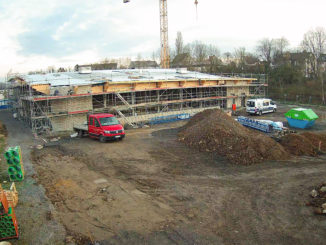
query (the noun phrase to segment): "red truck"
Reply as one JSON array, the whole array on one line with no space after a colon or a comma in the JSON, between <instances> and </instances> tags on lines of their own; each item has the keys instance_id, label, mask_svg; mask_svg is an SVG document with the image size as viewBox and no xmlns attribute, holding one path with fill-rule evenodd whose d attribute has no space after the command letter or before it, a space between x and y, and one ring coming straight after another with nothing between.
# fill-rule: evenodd
<instances>
[{"instance_id":1,"label":"red truck","mask_svg":"<svg viewBox=\"0 0 326 245\"><path fill-rule=\"evenodd\" d=\"M98 138L101 142L105 142L108 140L122 140L125 136L125 132L123 127L114 115L105 113L100 114L92 114L88 115L87 120L87 124L80 125L73 128L77 132L79 137L86 135L92 138Z\"/></svg>"}]
</instances>

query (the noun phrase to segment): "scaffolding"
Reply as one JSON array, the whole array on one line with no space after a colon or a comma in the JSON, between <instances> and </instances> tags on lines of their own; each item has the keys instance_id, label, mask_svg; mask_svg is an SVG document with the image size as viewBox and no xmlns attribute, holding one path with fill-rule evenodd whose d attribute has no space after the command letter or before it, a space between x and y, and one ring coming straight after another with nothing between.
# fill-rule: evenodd
<instances>
[{"instance_id":1,"label":"scaffolding","mask_svg":"<svg viewBox=\"0 0 326 245\"><path fill-rule=\"evenodd\" d=\"M15 75L7 81L14 79L15 83L11 86L8 92L9 98L12 103L12 112L17 114L17 118L27 123L31 128L33 132L38 134L45 133L49 134L53 131L70 130L75 124L85 122L87 113L111 113L117 116L124 123L134 126L139 123L149 122L151 118L155 117L187 112L191 114L210 108L216 108L227 109L237 100L240 106L245 106L245 101L247 97L261 96L265 95L266 87L266 80L255 80L247 85L239 84L228 85L228 84L204 86L203 82L198 78L198 86L188 87L182 87L183 81L180 81L180 86L173 88L135 89L135 84L130 84L130 87L126 87L122 90L106 92L91 92L75 94L71 92L74 88L71 84L69 78L64 87L58 87L59 92L55 91L48 96L34 89L31 83L27 83L20 79ZM93 76L94 81L100 78ZM93 85L88 86L98 86L98 82ZM62 126L58 126L59 123L66 124Z\"/></svg>"}]
</instances>

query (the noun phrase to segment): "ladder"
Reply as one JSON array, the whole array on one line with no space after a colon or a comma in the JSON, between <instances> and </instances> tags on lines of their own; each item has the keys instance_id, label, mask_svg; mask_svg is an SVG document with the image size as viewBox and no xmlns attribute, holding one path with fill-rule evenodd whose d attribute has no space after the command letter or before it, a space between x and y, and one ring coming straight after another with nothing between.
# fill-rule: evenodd
<instances>
[{"instance_id":1,"label":"ladder","mask_svg":"<svg viewBox=\"0 0 326 245\"><path fill-rule=\"evenodd\" d=\"M132 106L122 97L120 93L117 92L115 93L118 98L130 109L132 109Z\"/></svg>"},{"instance_id":2,"label":"ladder","mask_svg":"<svg viewBox=\"0 0 326 245\"><path fill-rule=\"evenodd\" d=\"M125 116L120 110L116 109L114 109L125 121L126 122L134 128L136 128L136 125L130 120L126 117Z\"/></svg>"}]
</instances>

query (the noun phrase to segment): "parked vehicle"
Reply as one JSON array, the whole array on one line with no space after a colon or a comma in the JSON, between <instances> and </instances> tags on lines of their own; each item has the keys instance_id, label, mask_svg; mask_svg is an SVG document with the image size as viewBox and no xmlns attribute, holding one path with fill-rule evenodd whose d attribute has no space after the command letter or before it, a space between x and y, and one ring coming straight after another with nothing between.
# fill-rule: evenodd
<instances>
[{"instance_id":1,"label":"parked vehicle","mask_svg":"<svg viewBox=\"0 0 326 245\"><path fill-rule=\"evenodd\" d=\"M254 114L261 115L265 113L269 113L274 112L277 110L277 106L275 102L270 99L262 98L264 99L251 99L247 101L246 112L249 114Z\"/></svg>"},{"instance_id":2,"label":"parked vehicle","mask_svg":"<svg viewBox=\"0 0 326 245\"><path fill-rule=\"evenodd\" d=\"M111 114L103 113L101 114L92 114L88 115L86 124L75 126L74 129L78 134L79 138L85 135L87 135L92 138L98 138L101 142L105 142L108 140L122 140L125 136L125 132L123 127L115 116Z\"/></svg>"}]
</instances>

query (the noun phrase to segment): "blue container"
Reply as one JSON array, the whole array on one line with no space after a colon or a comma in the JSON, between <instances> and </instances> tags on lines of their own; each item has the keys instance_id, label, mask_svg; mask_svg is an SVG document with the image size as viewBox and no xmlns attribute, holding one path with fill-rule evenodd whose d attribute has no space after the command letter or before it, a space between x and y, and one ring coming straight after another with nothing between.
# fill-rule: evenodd
<instances>
[{"instance_id":1,"label":"blue container","mask_svg":"<svg viewBox=\"0 0 326 245\"><path fill-rule=\"evenodd\" d=\"M295 128L299 128L304 129L309 128L313 126L315 122L315 120L309 120L311 121L306 120L302 120L294 119L287 117L286 118L290 126L291 127Z\"/></svg>"}]
</instances>

